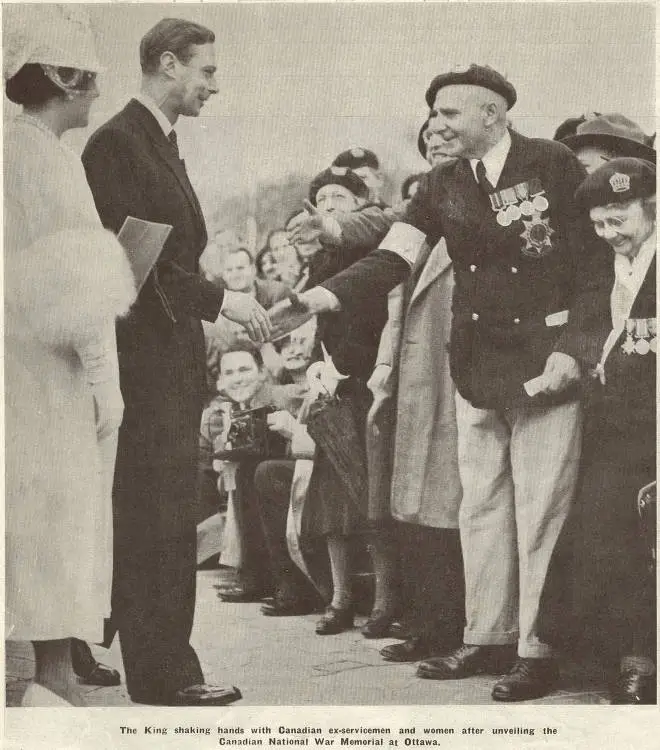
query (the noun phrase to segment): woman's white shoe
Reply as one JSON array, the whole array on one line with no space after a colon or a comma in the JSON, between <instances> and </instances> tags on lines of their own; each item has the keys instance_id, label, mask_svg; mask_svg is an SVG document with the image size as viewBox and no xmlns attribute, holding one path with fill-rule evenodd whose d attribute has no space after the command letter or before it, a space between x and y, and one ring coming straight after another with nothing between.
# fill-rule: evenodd
<instances>
[{"instance_id":1,"label":"woman's white shoe","mask_svg":"<svg viewBox=\"0 0 660 750\"><path fill-rule=\"evenodd\" d=\"M28 687L22 699L21 706L26 707L56 707L71 706L72 704L49 689L33 681Z\"/></svg>"}]
</instances>

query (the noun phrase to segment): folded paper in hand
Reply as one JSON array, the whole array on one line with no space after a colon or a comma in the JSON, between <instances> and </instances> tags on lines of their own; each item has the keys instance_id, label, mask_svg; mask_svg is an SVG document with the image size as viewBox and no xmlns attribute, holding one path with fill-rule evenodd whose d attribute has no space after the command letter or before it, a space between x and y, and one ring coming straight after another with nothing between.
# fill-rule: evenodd
<instances>
[{"instance_id":1,"label":"folded paper in hand","mask_svg":"<svg viewBox=\"0 0 660 750\"><path fill-rule=\"evenodd\" d=\"M142 287L159 256L172 229L171 225L157 223L143 220L131 216L127 216L117 236L119 241L126 251L128 259L135 277L136 285L138 292Z\"/></svg>"}]
</instances>

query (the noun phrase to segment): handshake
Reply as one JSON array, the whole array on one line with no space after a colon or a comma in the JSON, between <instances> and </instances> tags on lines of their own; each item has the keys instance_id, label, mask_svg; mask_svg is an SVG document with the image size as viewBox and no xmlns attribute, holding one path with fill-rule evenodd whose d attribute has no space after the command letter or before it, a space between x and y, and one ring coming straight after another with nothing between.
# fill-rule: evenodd
<instances>
[{"instance_id":1,"label":"handshake","mask_svg":"<svg viewBox=\"0 0 660 750\"><path fill-rule=\"evenodd\" d=\"M315 287L301 294L290 293L289 298L274 305L268 312L249 294L226 290L221 315L244 326L251 340L260 343L280 339L309 320L318 313L340 310L340 304L335 295L322 287Z\"/></svg>"}]
</instances>

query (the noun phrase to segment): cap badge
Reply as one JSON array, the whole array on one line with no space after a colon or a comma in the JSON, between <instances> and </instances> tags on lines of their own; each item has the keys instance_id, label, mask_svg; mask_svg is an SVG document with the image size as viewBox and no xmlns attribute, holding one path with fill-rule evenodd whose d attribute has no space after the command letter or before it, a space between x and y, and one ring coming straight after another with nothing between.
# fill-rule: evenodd
<instances>
[{"instance_id":1,"label":"cap badge","mask_svg":"<svg viewBox=\"0 0 660 750\"><path fill-rule=\"evenodd\" d=\"M610 177L609 182L612 188L613 192L617 193L621 193L630 190L630 176L622 173L616 172Z\"/></svg>"},{"instance_id":2,"label":"cap badge","mask_svg":"<svg viewBox=\"0 0 660 750\"><path fill-rule=\"evenodd\" d=\"M345 167L332 166L330 169L331 173L337 176L344 176L348 173L348 169Z\"/></svg>"},{"instance_id":3,"label":"cap badge","mask_svg":"<svg viewBox=\"0 0 660 750\"><path fill-rule=\"evenodd\" d=\"M361 148L352 148L350 151L351 155L356 159L360 159L365 157L365 153L363 149Z\"/></svg>"},{"instance_id":4,"label":"cap badge","mask_svg":"<svg viewBox=\"0 0 660 750\"><path fill-rule=\"evenodd\" d=\"M464 65L466 64L458 64L454 65L451 71L453 73L463 74L468 72L472 68L474 64Z\"/></svg>"}]
</instances>

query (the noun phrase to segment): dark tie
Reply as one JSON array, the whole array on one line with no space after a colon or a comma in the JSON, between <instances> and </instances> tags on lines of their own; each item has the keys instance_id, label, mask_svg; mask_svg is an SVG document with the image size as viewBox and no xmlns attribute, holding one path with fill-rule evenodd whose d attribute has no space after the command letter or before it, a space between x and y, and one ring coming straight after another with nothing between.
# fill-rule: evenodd
<instances>
[{"instance_id":1,"label":"dark tie","mask_svg":"<svg viewBox=\"0 0 660 750\"><path fill-rule=\"evenodd\" d=\"M180 158L179 153L177 136L176 132L173 128L168 135L168 139L172 147L177 158Z\"/></svg>"},{"instance_id":2,"label":"dark tie","mask_svg":"<svg viewBox=\"0 0 660 750\"><path fill-rule=\"evenodd\" d=\"M486 170L483 161L479 160L476 166L476 174L477 180L482 190L487 194L491 194L494 190L493 186L488 179L486 175Z\"/></svg>"}]
</instances>

